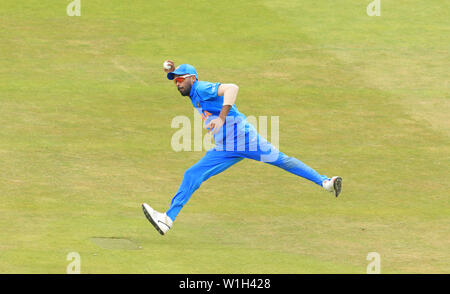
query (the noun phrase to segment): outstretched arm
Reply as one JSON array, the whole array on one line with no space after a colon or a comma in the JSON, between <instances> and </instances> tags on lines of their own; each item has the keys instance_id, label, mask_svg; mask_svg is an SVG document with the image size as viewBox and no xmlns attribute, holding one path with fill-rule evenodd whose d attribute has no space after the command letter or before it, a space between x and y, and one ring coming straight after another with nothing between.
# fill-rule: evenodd
<instances>
[{"instance_id":1,"label":"outstretched arm","mask_svg":"<svg viewBox=\"0 0 450 294\"><path fill-rule=\"evenodd\" d=\"M213 135L217 133L223 125L228 114L232 106L236 102L237 95L239 88L236 84L221 84L218 88L217 96L223 96L223 105L220 113L218 118L211 120L209 124L205 127L209 129Z\"/></svg>"}]
</instances>

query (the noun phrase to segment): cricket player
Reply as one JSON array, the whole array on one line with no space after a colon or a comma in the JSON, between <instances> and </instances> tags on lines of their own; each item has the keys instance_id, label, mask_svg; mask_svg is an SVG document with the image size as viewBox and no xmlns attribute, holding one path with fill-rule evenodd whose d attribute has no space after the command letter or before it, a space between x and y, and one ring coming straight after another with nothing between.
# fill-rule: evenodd
<instances>
[{"instance_id":1,"label":"cricket player","mask_svg":"<svg viewBox=\"0 0 450 294\"><path fill-rule=\"evenodd\" d=\"M205 153L203 158L185 172L181 185L172 200L169 209L164 213L158 212L145 203L142 206L145 216L161 235L166 234L170 228L183 207L202 183L211 177L220 173L245 158L261 161L281 168L291 173L308 180L322 187L327 191L334 193L336 197L341 193L342 185L342 178L337 176L330 178L317 172L296 158L287 156L276 148L256 131L255 127L248 122L245 115L239 112L235 104L239 88L234 84L213 83L199 80L196 70L192 65L183 64L175 68L174 62L168 59L165 63L165 71L169 80L174 80L176 86L181 95L189 98L192 104L200 113L207 129L214 135L215 147Z\"/></svg>"}]
</instances>

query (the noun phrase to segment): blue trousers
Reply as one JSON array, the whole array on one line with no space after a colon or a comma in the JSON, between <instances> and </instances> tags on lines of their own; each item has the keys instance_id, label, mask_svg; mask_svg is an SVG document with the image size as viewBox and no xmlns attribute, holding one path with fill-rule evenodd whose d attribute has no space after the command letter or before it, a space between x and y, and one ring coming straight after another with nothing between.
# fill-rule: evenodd
<instances>
[{"instance_id":1,"label":"blue trousers","mask_svg":"<svg viewBox=\"0 0 450 294\"><path fill-rule=\"evenodd\" d=\"M191 196L201 185L205 181L211 177L220 173L236 163L246 158L264 162L277 166L291 173L307 179L321 186L323 181L330 178L324 175L321 175L313 169L294 157L290 157L282 153L262 137L258 135L258 145L254 148L250 148L250 144L246 144L245 148L238 148L234 147L232 151L227 151L226 148L215 148L207 151L203 158L191 167L185 171L181 185L172 200L170 207L166 213L174 221L182 208L187 203ZM244 149L241 151L237 150Z\"/></svg>"}]
</instances>

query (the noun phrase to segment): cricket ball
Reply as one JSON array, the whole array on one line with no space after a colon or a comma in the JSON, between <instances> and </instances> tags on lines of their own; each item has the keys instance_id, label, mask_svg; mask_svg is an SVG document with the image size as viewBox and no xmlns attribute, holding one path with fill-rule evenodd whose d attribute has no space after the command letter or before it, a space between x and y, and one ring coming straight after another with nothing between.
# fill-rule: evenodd
<instances>
[{"instance_id":1,"label":"cricket ball","mask_svg":"<svg viewBox=\"0 0 450 294\"><path fill-rule=\"evenodd\" d=\"M164 69L169 70L171 69L171 66L169 62L165 61L163 64Z\"/></svg>"}]
</instances>

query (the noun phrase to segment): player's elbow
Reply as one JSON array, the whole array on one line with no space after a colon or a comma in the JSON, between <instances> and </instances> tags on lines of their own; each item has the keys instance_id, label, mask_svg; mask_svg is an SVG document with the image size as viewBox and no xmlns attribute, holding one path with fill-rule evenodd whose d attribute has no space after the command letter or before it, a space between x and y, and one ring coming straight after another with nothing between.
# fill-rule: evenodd
<instances>
[{"instance_id":1,"label":"player's elbow","mask_svg":"<svg viewBox=\"0 0 450 294\"><path fill-rule=\"evenodd\" d=\"M217 94L219 95L217 96L231 95L236 96L238 92L239 88L236 84L223 84L219 86Z\"/></svg>"},{"instance_id":2,"label":"player's elbow","mask_svg":"<svg viewBox=\"0 0 450 294\"><path fill-rule=\"evenodd\" d=\"M226 84L225 89L225 91L228 90L238 91L239 89L239 87L235 84L233 84L229 83L231 84Z\"/></svg>"},{"instance_id":3,"label":"player's elbow","mask_svg":"<svg viewBox=\"0 0 450 294\"><path fill-rule=\"evenodd\" d=\"M232 95L236 97L238 93L239 89L239 87L235 84L230 84L230 88L229 86L230 91L232 94Z\"/></svg>"}]
</instances>

